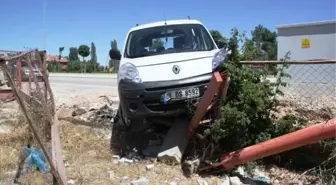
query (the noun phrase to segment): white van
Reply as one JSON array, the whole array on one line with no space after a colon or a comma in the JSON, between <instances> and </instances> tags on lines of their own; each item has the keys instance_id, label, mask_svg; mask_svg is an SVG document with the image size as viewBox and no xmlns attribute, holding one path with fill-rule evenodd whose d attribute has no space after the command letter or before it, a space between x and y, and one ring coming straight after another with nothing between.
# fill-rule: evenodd
<instances>
[{"instance_id":1,"label":"white van","mask_svg":"<svg viewBox=\"0 0 336 185\"><path fill-rule=\"evenodd\" d=\"M126 125L131 125L135 122L141 121L148 117L175 116L185 112L188 100L200 98L203 94L212 76L212 72L217 69L226 57L226 50L218 48L206 27L200 21L187 19L185 20L173 20L140 25L133 28L128 32L122 53L121 54L118 76L118 88L120 100L120 105L118 114ZM110 57L113 59L118 59L110 55Z\"/></svg>"}]
</instances>

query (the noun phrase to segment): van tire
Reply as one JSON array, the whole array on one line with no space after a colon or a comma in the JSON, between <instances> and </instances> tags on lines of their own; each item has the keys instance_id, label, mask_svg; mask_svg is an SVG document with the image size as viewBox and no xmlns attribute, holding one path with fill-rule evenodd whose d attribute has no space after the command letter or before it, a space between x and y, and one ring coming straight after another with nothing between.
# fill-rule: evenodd
<instances>
[{"instance_id":1,"label":"van tire","mask_svg":"<svg viewBox=\"0 0 336 185\"><path fill-rule=\"evenodd\" d=\"M127 130L131 132L135 132L143 130L145 128L144 123L144 119L128 119L123 113L121 106L119 105L118 111L117 114L117 119L119 119L120 123L122 123Z\"/></svg>"}]
</instances>

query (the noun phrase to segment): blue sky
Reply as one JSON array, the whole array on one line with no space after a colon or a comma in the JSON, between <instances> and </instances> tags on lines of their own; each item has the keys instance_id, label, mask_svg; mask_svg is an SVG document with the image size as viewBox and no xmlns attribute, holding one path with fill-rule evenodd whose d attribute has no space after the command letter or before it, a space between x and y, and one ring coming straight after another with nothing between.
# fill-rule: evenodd
<instances>
[{"instance_id":1,"label":"blue sky","mask_svg":"<svg viewBox=\"0 0 336 185\"><path fill-rule=\"evenodd\" d=\"M141 1L135 0L124 1L120 0L17 0L0 0L0 49L24 50L24 47L39 48L43 48L43 13L44 1L46 1L46 48L49 54L58 54L58 47L65 46L64 55L68 55L69 47L77 47L82 44L90 45L91 41L95 43L97 49L98 61L102 64L106 63L111 40L116 39L118 43L119 49L122 49L127 31L138 23L141 24L149 22L162 21L165 15L167 19L178 19L185 18L189 15L192 19L197 19L204 23L210 29L216 29L221 31L224 36L228 36L232 27L236 27L240 30L250 32L256 25L261 24L275 31L275 25L335 19L335 0L238 0L172 0L168 1L146 0Z\"/></svg>"}]
</instances>

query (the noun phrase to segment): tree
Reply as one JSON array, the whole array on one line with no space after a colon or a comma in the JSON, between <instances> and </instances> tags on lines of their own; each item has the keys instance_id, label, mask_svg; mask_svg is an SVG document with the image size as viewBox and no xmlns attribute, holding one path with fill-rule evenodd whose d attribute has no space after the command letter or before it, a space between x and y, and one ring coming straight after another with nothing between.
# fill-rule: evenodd
<instances>
[{"instance_id":1,"label":"tree","mask_svg":"<svg viewBox=\"0 0 336 185\"><path fill-rule=\"evenodd\" d=\"M94 67L94 69L92 70L96 71L96 69L98 66L97 65L97 61L96 48L94 43L92 41L91 46L91 62L93 63Z\"/></svg>"},{"instance_id":2,"label":"tree","mask_svg":"<svg viewBox=\"0 0 336 185\"><path fill-rule=\"evenodd\" d=\"M64 47L60 47L59 50L59 59L61 59L62 55L63 50L64 52Z\"/></svg>"},{"instance_id":3,"label":"tree","mask_svg":"<svg viewBox=\"0 0 336 185\"><path fill-rule=\"evenodd\" d=\"M62 58L62 52L64 51L64 47L60 47L59 50L59 60L63 59ZM59 71L59 67L58 69L59 65L57 65L57 71Z\"/></svg>"},{"instance_id":4,"label":"tree","mask_svg":"<svg viewBox=\"0 0 336 185\"><path fill-rule=\"evenodd\" d=\"M261 25L259 25L255 27L255 29L251 32L252 36L252 40L255 46L256 47L257 47L264 56L264 60L276 60L277 58L277 42L276 40L277 36L276 32L272 32L268 29Z\"/></svg>"},{"instance_id":5,"label":"tree","mask_svg":"<svg viewBox=\"0 0 336 185\"><path fill-rule=\"evenodd\" d=\"M78 49L75 47L70 47L69 50L69 61L79 61L78 53Z\"/></svg>"},{"instance_id":6,"label":"tree","mask_svg":"<svg viewBox=\"0 0 336 185\"><path fill-rule=\"evenodd\" d=\"M115 39L111 41L111 49L118 50L119 50L117 45L117 41Z\"/></svg>"},{"instance_id":7,"label":"tree","mask_svg":"<svg viewBox=\"0 0 336 185\"><path fill-rule=\"evenodd\" d=\"M85 45L80 45L78 51L79 55L81 55L83 59L84 69L84 73L86 73L86 66L85 57L89 56L90 52L90 50L89 46Z\"/></svg>"},{"instance_id":8,"label":"tree","mask_svg":"<svg viewBox=\"0 0 336 185\"><path fill-rule=\"evenodd\" d=\"M222 35L219 31L215 30L210 30L210 33L214 40L216 44L219 48L226 48L228 43L228 40L223 36Z\"/></svg>"},{"instance_id":9,"label":"tree","mask_svg":"<svg viewBox=\"0 0 336 185\"><path fill-rule=\"evenodd\" d=\"M121 54L120 50L119 50L117 45L117 41L115 39L113 40L112 40L110 45L111 47L110 54L109 52L110 56L111 57L112 54L115 58L120 58ZM110 57L109 64L109 68L112 68L113 66L113 70L114 72L118 71L119 65L119 61L115 60L114 60L111 58Z\"/></svg>"}]
</instances>

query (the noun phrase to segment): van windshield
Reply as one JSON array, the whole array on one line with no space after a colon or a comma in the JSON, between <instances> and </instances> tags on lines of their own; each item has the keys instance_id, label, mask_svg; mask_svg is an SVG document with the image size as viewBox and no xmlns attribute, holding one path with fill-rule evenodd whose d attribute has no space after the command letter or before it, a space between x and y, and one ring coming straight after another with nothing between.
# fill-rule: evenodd
<instances>
[{"instance_id":1,"label":"van windshield","mask_svg":"<svg viewBox=\"0 0 336 185\"><path fill-rule=\"evenodd\" d=\"M135 58L156 55L163 54L184 52L203 51L209 51L215 49L215 46L209 34L205 28L201 25L197 24L186 24L184 25L171 25L156 27L148 28L134 31L130 33L126 44L125 53L127 58Z\"/></svg>"}]
</instances>

